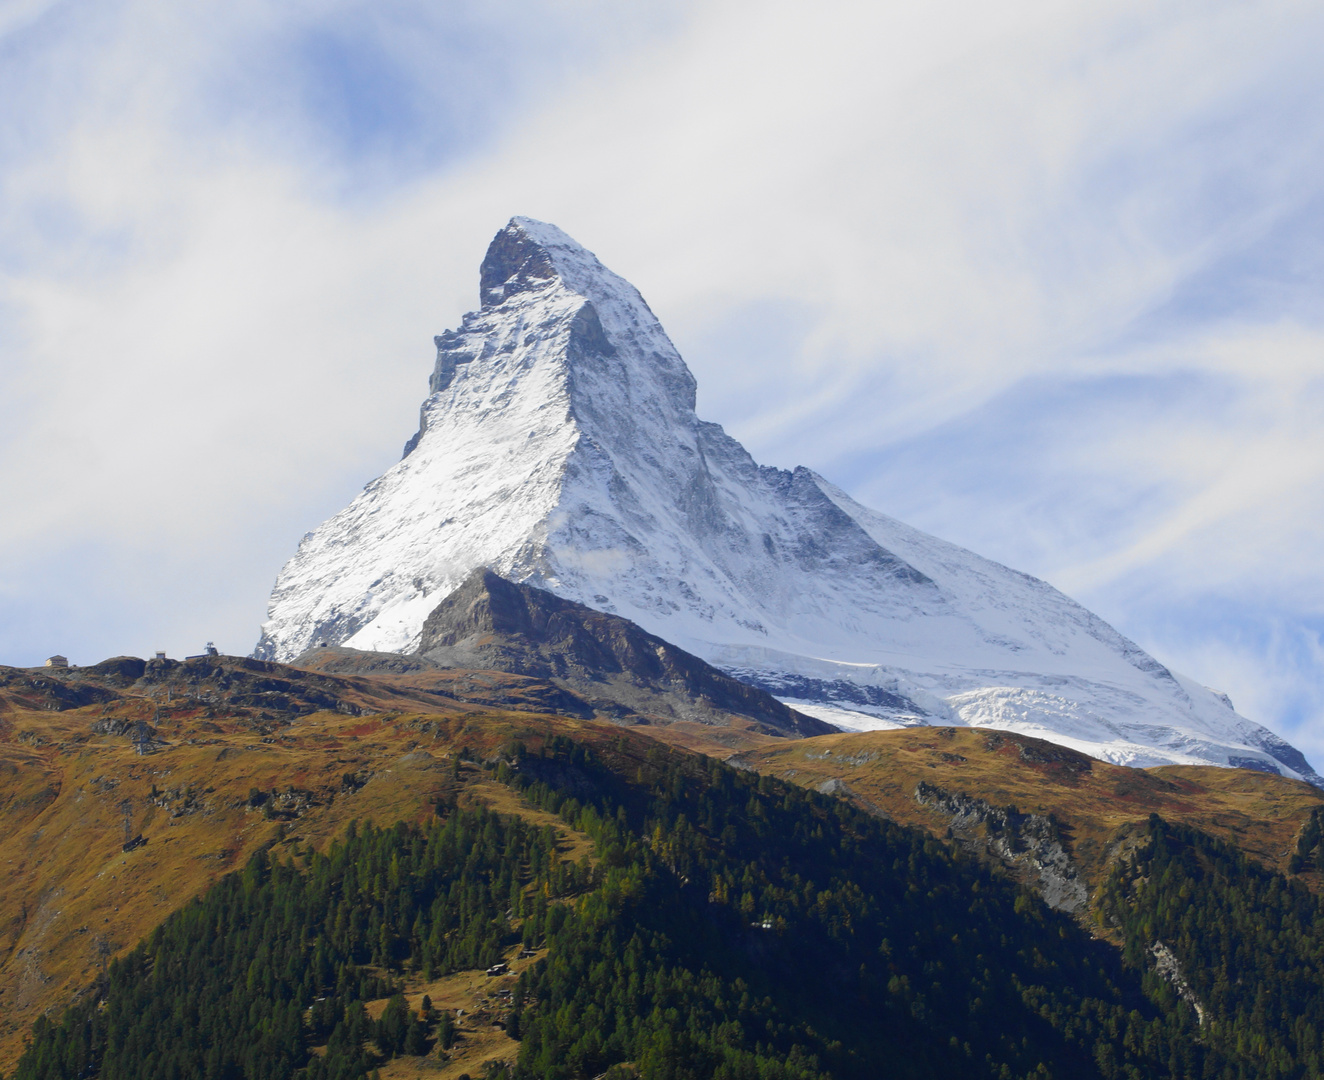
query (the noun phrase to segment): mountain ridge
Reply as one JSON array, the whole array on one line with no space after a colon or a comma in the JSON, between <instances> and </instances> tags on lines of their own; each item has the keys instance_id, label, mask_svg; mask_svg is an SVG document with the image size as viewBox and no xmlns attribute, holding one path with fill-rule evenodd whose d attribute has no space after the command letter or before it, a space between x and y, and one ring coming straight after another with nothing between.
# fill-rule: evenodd
<instances>
[{"instance_id":1,"label":"mountain ridge","mask_svg":"<svg viewBox=\"0 0 1324 1080\"><path fill-rule=\"evenodd\" d=\"M694 413L695 380L638 291L555 226L516 217L494 239L480 269L481 307L436 339L437 355L419 425L403 457L346 508L307 536L279 576L255 656L289 660L320 640L361 649L404 653L416 650L427 614L477 566L618 616L823 720L848 729L952 723L1023 731L1124 765L1211 763L1265 769L1324 783L1298 750L1235 712L1225 698L1172 671L1093 614L1048 585L863 507L812 470L761 467L735 439Z\"/></svg>"},{"instance_id":2,"label":"mountain ridge","mask_svg":"<svg viewBox=\"0 0 1324 1080\"><path fill-rule=\"evenodd\" d=\"M821 735L836 730L829 724L794 711L765 692L729 677L697 657L650 634L631 621L593 609L528 585L512 583L487 569L479 569L436 607L424 623L417 654L443 667L487 668L548 679L612 714L637 715L654 722L684 721L727 726L736 718L754 721L756 731L775 736Z\"/></svg>"}]
</instances>

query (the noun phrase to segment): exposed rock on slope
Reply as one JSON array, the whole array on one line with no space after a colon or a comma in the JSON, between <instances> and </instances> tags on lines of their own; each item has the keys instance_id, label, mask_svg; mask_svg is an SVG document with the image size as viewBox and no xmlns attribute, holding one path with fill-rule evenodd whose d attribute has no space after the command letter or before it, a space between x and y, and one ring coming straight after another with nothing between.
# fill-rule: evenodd
<instances>
[{"instance_id":1,"label":"exposed rock on slope","mask_svg":"<svg viewBox=\"0 0 1324 1080\"><path fill-rule=\"evenodd\" d=\"M477 567L618 615L821 718L855 728L935 724L979 725L1033 734L1121 764L1207 763L1267 770L1320 781L1301 753L1264 728L1237 715L1225 698L1171 671L1094 615L1046 584L875 513L811 471L761 467L719 427L695 416L695 381L639 292L554 226L517 217L494 240L481 267L481 309L436 339L437 357L418 429L403 458L341 512L307 536L279 576L256 656L287 661L321 641L374 651L408 652L418 648L427 615Z\"/></svg>"},{"instance_id":2,"label":"exposed rock on slope","mask_svg":"<svg viewBox=\"0 0 1324 1080\"><path fill-rule=\"evenodd\" d=\"M1075 865L1064 845L1062 835L1053 817L1040 814L1023 814L1013 806L997 807L984 800L961 793L952 793L921 780L914 791L917 803L949 818L953 836L968 845L980 845L990 854L1009 864L1019 864L1037 874L1037 889L1051 907L1074 913L1086 907L1088 896Z\"/></svg>"},{"instance_id":3,"label":"exposed rock on slope","mask_svg":"<svg viewBox=\"0 0 1324 1080\"><path fill-rule=\"evenodd\" d=\"M1255 862L1281 873L1291 873L1302 827L1324 810L1324 791L1300 781L1254 771L1171 765L1141 770L1112 765L1059 745L1011 733L963 728L931 727L835 735L748 750L728 759L733 764L846 798L875 813L955 839L972 852L999 862L1053 906L1081 916L1115 860L1143 836L1150 814L1193 827L1234 845ZM1295 878L1319 892L1324 878L1313 866L1303 866Z\"/></svg>"},{"instance_id":4,"label":"exposed rock on slope","mask_svg":"<svg viewBox=\"0 0 1324 1080\"><path fill-rule=\"evenodd\" d=\"M178 719L204 724L221 714L259 734L271 735L303 717L322 711L350 716L382 712L458 715L484 708L592 717L591 706L543 680L496 672L442 671L429 661L395 656L379 659L349 650L321 649L306 667L229 656L209 657L183 661L120 657L96 665L48 674L0 667L0 726L6 716L32 710L62 712L98 705L97 733L132 738L144 722L167 729Z\"/></svg>"},{"instance_id":5,"label":"exposed rock on slope","mask_svg":"<svg viewBox=\"0 0 1324 1080\"><path fill-rule=\"evenodd\" d=\"M734 720L752 720L763 733L796 736L826 734L836 729L823 722L796 712L763 691L734 680L697 657L666 642L624 618L600 612L534 587L512 583L487 570L478 570L433 611L423 625L418 654L441 666L499 670L548 680L588 702L600 713L621 718L639 717L662 722L685 721L726 726Z\"/></svg>"}]
</instances>

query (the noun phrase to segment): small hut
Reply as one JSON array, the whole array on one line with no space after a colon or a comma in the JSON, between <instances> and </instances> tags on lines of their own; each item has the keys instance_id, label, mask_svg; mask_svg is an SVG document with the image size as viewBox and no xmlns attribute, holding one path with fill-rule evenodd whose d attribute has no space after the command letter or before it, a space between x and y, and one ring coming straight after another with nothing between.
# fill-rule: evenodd
<instances>
[{"instance_id":1,"label":"small hut","mask_svg":"<svg viewBox=\"0 0 1324 1080\"><path fill-rule=\"evenodd\" d=\"M67 657L57 654L46 659L45 666L49 668L57 668L66 669L70 666Z\"/></svg>"}]
</instances>

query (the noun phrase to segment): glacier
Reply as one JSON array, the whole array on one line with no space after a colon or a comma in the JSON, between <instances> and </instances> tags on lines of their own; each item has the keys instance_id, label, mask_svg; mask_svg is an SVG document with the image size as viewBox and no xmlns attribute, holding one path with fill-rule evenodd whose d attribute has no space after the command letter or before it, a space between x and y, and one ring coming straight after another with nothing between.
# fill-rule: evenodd
<instances>
[{"instance_id":1,"label":"glacier","mask_svg":"<svg viewBox=\"0 0 1324 1080\"><path fill-rule=\"evenodd\" d=\"M402 458L341 511L305 537L278 577L254 656L287 662L318 643L405 654L417 649L426 616L477 567L630 620L803 711L845 729L957 724L1009 730L1047 739L1121 765L1210 764L1260 769L1324 784L1301 753L1267 729L1237 714L1227 698L1171 670L1089 611L1045 583L870 510L811 470L761 467L735 439L695 414L695 380L640 293L559 228L518 216L494 237L480 268L480 308L435 339L437 354L418 428Z\"/></svg>"}]
</instances>

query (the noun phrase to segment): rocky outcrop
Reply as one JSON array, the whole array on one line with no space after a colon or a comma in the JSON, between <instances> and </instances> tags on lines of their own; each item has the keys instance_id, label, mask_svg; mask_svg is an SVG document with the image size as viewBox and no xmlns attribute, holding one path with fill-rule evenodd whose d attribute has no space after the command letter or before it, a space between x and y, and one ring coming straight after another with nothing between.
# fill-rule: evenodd
<instances>
[{"instance_id":1,"label":"rocky outcrop","mask_svg":"<svg viewBox=\"0 0 1324 1080\"><path fill-rule=\"evenodd\" d=\"M1201 1025L1205 1020L1205 1010L1203 1005L1198 999L1186 979L1180 962L1168 946L1161 941L1155 941L1148 951L1154 960L1156 972L1172 985L1179 998L1189 1003L1196 1013Z\"/></svg>"},{"instance_id":2,"label":"rocky outcrop","mask_svg":"<svg viewBox=\"0 0 1324 1080\"><path fill-rule=\"evenodd\" d=\"M584 700L603 715L625 721L638 717L653 722L689 721L724 727L741 720L768 734L796 737L834 732L832 726L794 711L765 692L731 678L703 660L647 632L629 620L572 602L531 586L515 584L485 568L476 572L435 608L423 625L418 656L442 667L488 669L544 679Z\"/></svg>"},{"instance_id":3,"label":"rocky outcrop","mask_svg":"<svg viewBox=\"0 0 1324 1080\"><path fill-rule=\"evenodd\" d=\"M23 708L51 711L64 711L94 704L102 704L116 700L119 696L114 690L83 678L81 669L28 669L0 667L0 713L9 704Z\"/></svg>"},{"instance_id":4,"label":"rocky outcrop","mask_svg":"<svg viewBox=\"0 0 1324 1080\"><path fill-rule=\"evenodd\" d=\"M1051 816L1021 813L1013 806L997 807L984 800L959 793L951 793L926 782L920 782L915 789L915 798L918 803L948 818L953 837L968 847L977 847L1001 861L1020 876L1028 878L1051 907L1073 914L1085 908L1088 901L1087 890L1065 845L1056 821Z\"/></svg>"}]
</instances>

